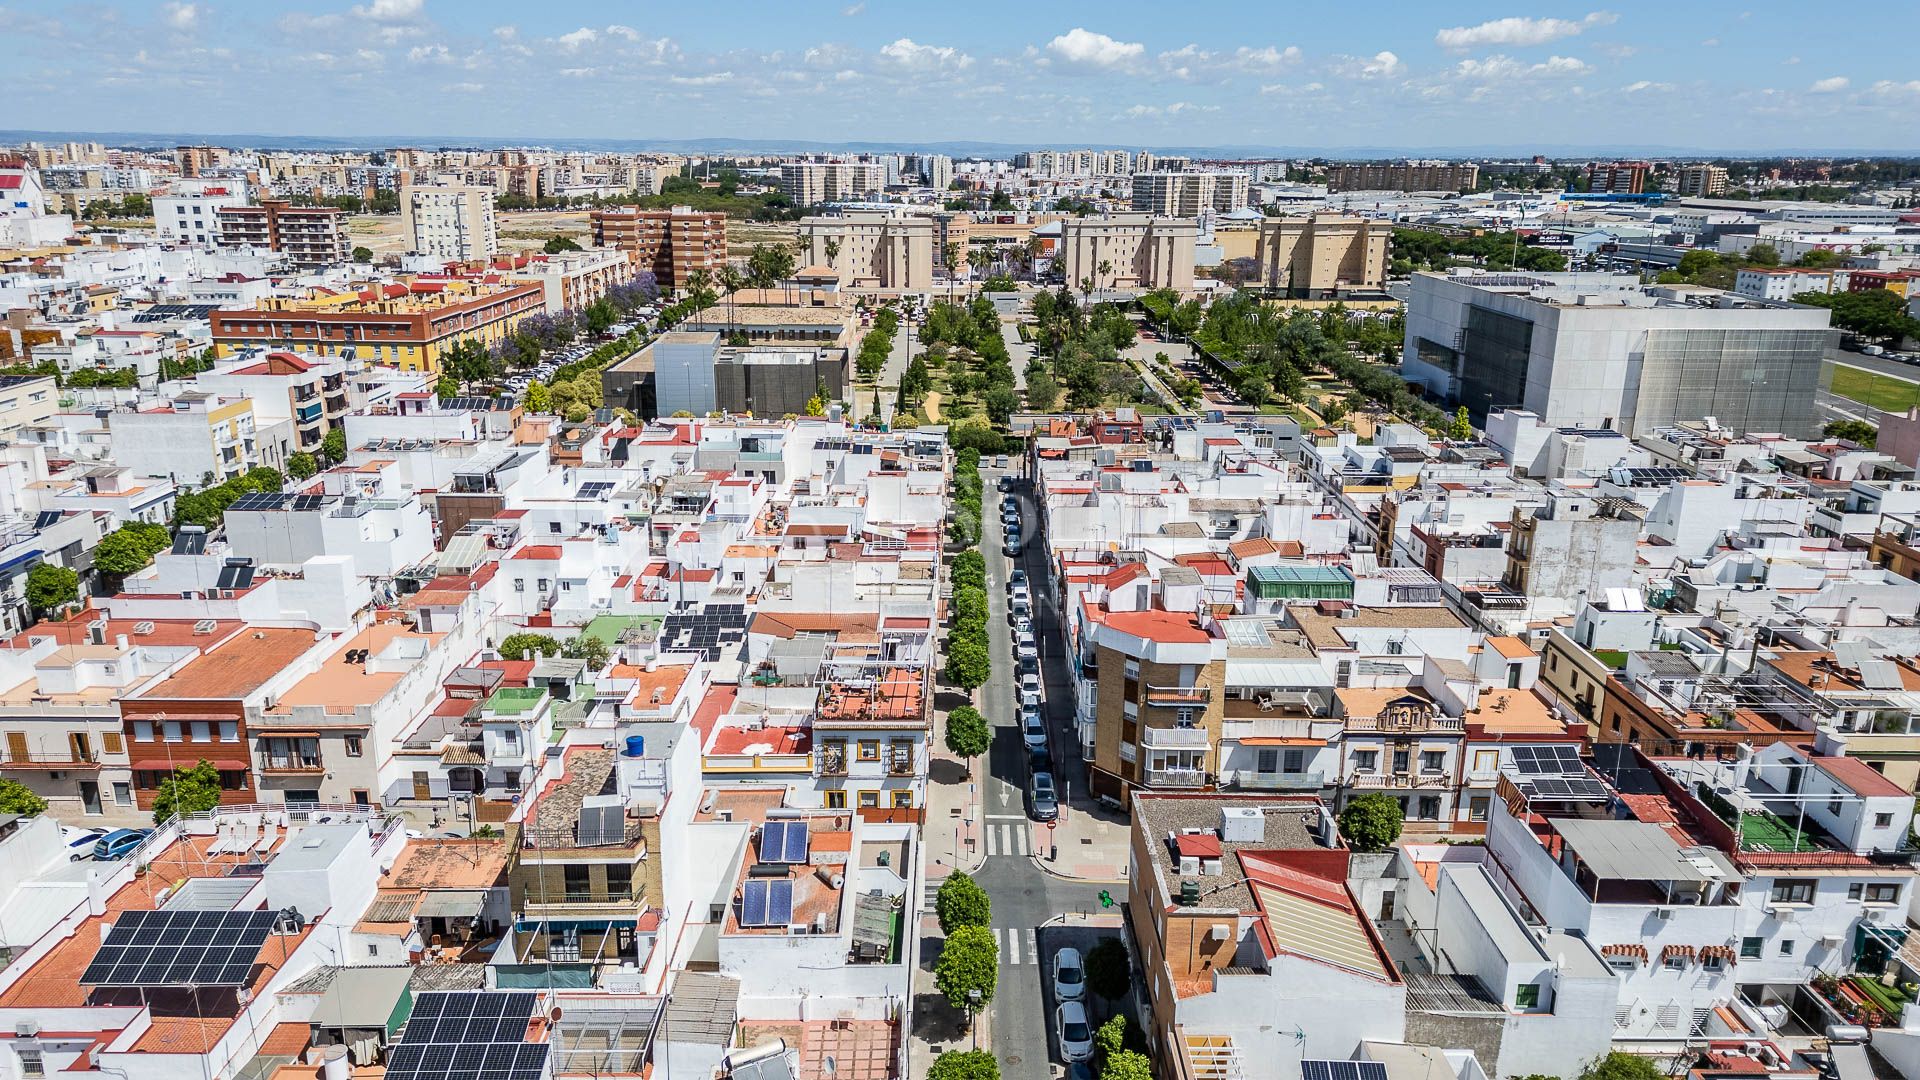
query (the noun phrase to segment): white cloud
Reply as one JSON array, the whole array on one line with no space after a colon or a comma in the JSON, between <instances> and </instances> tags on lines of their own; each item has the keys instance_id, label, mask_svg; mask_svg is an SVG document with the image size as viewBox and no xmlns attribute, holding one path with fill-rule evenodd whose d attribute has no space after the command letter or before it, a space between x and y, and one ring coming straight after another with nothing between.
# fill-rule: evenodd
<instances>
[{"instance_id":1,"label":"white cloud","mask_svg":"<svg viewBox=\"0 0 1920 1080\"><path fill-rule=\"evenodd\" d=\"M201 11L195 3L173 2L164 6L166 24L177 30L189 30L197 23Z\"/></svg>"},{"instance_id":2,"label":"white cloud","mask_svg":"<svg viewBox=\"0 0 1920 1080\"><path fill-rule=\"evenodd\" d=\"M1850 84L1850 79L1844 76L1834 76L1814 81L1809 88L1810 92L1820 94L1836 93L1847 89Z\"/></svg>"},{"instance_id":3,"label":"white cloud","mask_svg":"<svg viewBox=\"0 0 1920 1080\"><path fill-rule=\"evenodd\" d=\"M1171 117L1190 112L1214 112L1220 110L1218 105L1201 105L1189 102L1175 102L1164 106L1158 106L1139 104L1130 107L1121 114L1125 118L1133 119Z\"/></svg>"},{"instance_id":4,"label":"white cloud","mask_svg":"<svg viewBox=\"0 0 1920 1080\"><path fill-rule=\"evenodd\" d=\"M1562 77L1583 75L1591 71L1591 67L1577 58L1554 56L1543 62L1531 64L1503 55L1496 54L1483 58L1475 58L1458 61L1453 72L1461 78L1478 81L1490 81L1539 77Z\"/></svg>"},{"instance_id":5,"label":"white cloud","mask_svg":"<svg viewBox=\"0 0 1920 1080\"><path fill-rule=\"evenodd\" d=\"M1393 52L1383 50L1370 58L1338 57L1332 67L1334 73L1347 78L1368 79L1398 77L1406 72L1406 66Z\"/></svg>"},{"instance_id":6,"label":"white cloud","mask_svg":"<svg viewBox=\"0 0 1920 1080\"><path fill-rule=\"evenodd\" d=\"M1793 66L1801 63L1801 57L1797 55L1787 57L1783 62L1784 66Z\"/></svg>"},{"instance_id":7,"label":"white cloud","mask_svg":"<svg viewBox=\"0 0 1920 1080\"><path fill-rule=\"evenodd\" d=\"M671 76L669 81L677 85L698 86L718 85L730 82L735 78L734 73L730 71L721 71L697 76Z\"/></svg>"},{"instance_id":8,"label":"white cloud","mask_svg":"<svg viewBox=\"0 0 1920 1080\"><path fill-rule=\"evenodd\" d=\"M424 10L424 0L373 0L369 5L353 7L353 14L376 22L389 23L409 22L418 19Z\"/></svg>"},{"instance_id":9,"label":"white cloud","mask_svg":"<svg viewBox=\"0 0 1920 1080\"><path fill-rule=\"evenodd\" d=\"M843 17L854 17L860 15L865 11L866 5L864 2L858 2L843 8L842 13Z\"/></svg>"},{"instance_id":10,"label":"white cloud","mask_svg":"<svg viewBox=\"0 0 1920 1080\"><path fill-rule=\"evenodd\" d=\"M1881 80L1873 84L1871 92L1881 96L1896 96L1909 95L1920 96L1920 80L1901 82L1889 80Z\"/></svg>"},{"instance_id":11,"label":"white cloud","mask_svg":"<svg viewBox=\"0 0 1920 1080\"><path fill-rule=\"evenodd\" d=\"M610 37L618 37L631 42L637 42L643 39L639 31L631 27L618 24L613 24L606 27L604 33Z\"/></svg>"},{"instance_id":12,"label":"white cloud","mask_svg":"<svg viewBox=\"0 0 1920 1080\"><path fill-rule=\"evenodd\" d=\"M1589 28L1611 24L1618 17L1610 12L1596 11L1577 21L1555 18L1506 17L1474 25L1442 29L1436 33L1435 40L1442 47L1456 52L1487 46L1528 47L1541 45L1581 34Z\"/></svg>"},{"instance_id":13,"label":"white cloud","mask_svg":"<svg viewBox=\"0 0 1920 1080\"><path fill-rule=\"evenodd\" d=\"M1700 44L1704 47L1718 47L1721 43L1719 37L1710 37L1702 40Z\"/></svg>"},{"instance_id":14,"label":"white cloud","mask_svg":"<svg viewBox=\"0 0 1920 1080\"><path fill-rule=\"evenodd\" d=\"M407 59L414 63L429 62L444 63L450 59L448 51L444 45L438 44L423 46L415 46L408 51Z\"/></svg>"},{"instance_id":15,"label":"white cloud","mask_svg":"<svg viewBox=\"0 0 1920 1080\"><path fill-rule=\"evenodd\" d=\"M1119 41L1105 34L1077 27L1051 40L1046 47L1054 56L1069 63L1098 67L1113 67L1136 62L1144 53L1144 46L1140 43Z\"/></svg>"},{"instance_id":16,"label":"white cloud","mask_svg":"<svg viewBox=\"0 0 1920 1080\"><path fill-rule=\"evenodd\" d=\"M575 51L597 40L599 36L598 32L591 28L583 26L571 32L560 36L555 39L560 46L570 52Z\"/></svg>"},{"instance_id":17,"label":"white cloud","mask_svg":"<svg viewBox=\"0 0 1920 1080\"><path fill-rule=\"evenodd\" d=\"M512 42L517 40L519 32L517 27L512 25L504 25L493 28L492 33L493 37L502 42Z\"/></svg>"},{"instance_id":18,"label":"white cloud","mask_svg":"<svg viewBox=\"0 0 1920 1080\"><path fill-rule=\"evenodd\" d=\"M1302 59L1303 53L1296 45L1280 49L1270 45L1257 49L1244 46L1237 49L1234 55L1237 63L1244 67L1274 69L1296 64Z\"/></svg>"},{"instance_id":19,"label":"white cloud","mask_svg":"<svg viewBox=\"0 0 1920 1080\"><path fill-rule=\"evenodd\" d=\"M1670 92L1674 90L1674 85L1670 83L1639 80L1622 88L1624 93L1633 94L1645 92Z\"/></svg>"},{"instance_id":20,"label":"white cloud","mask_svg":"<svg viewBox=\"0 0 1920 1080\"><path fill-rule=\"evenodd\" d=\"M921 71L958 70L966 68L973 63L973 58L953 47L918 44L909 38L902 37L882 47L879 51L881 57L899 66Z\"/></svg>"}]
</instances>

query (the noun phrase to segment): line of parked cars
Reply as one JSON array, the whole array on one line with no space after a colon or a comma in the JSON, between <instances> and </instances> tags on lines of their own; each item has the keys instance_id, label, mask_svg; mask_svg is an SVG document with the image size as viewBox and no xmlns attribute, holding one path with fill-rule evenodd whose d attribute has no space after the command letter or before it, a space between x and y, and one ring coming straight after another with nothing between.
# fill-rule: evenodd
<instances>
[{"instance_id":1,"label":"line of parked cars","mask_svg":"<svg viewBox=\"0 0 1920 1080\"><path fill-rule=\"evenodd\" d=\"M139 846L151 833L150 829L109 829L94 827L62 826L62 835L71 861L93 860L110 861L122 858Z\"/></svg>"}]
</instances>

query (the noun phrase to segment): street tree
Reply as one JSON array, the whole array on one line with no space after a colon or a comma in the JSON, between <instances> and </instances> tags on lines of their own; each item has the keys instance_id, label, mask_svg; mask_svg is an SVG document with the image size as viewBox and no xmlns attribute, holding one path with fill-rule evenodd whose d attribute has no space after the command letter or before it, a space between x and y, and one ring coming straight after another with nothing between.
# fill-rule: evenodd
<instances>
[{"instance_id":1,"label":"street tree","mask_svg":"<svg viewBox=\"0 0 1920 1080\"><path fill-rule=\"evenodd\" d=\"M948 751L965 760L971 773L972 759L987 752L991 744L991 729L982 714L972 706L962 705L952 710L947 717L945 744Z\"/></svg>"},{"instance_id":2,"label":"street tree","mask_svg":"<svg viewBox=\"0 0 1920 1080\"><path fill-rule=\"evenodd\" d=\"M611 650L608 644L596 636L584 633L573 636L561 645L561 656L571 659L581 659L587 662L589 671L597 671L605 667L611 655Z\"/></svg>"},{"instance_id":3,"label":"street tree","mask_svg":"<svg viewBox=\"0 0 1920 1080\"><path fill-rule=\"evenodd\" d=\"M958 927L946 937L935 965L935 987L954 1008L967 1011L970 1023L975 1012L992 1001L997 983L998 948L990 928L969 925Z\"/></svg>"},{"instance_id":4,"label":"street tree","mask_svg":"<svg viewBox=\"0 0 1920 1080\"><path fill-rule=\"evenodd\" d=\"M966 691L970 698L974 692L989 680L991 668L990 655L985 645L970 638L963 638L949 641L947 661L942 674L949 683Z\"/></svg>"},{"instance_id":5,"label":"street tree","mask_svg":"<svg viewBox=\"0 0 1920 1080\"><path fill-rule=\"evenodd\" d=\"M34 816L45 812L48 806L46 800L18 781L9 778L0 780L0 813L24 817Z\"/></svg>"},{"instance_id":6,"label":"street tree","mask_svg":"<svg viewBox=\"0 0 1920 1080\"><path fill-rule=\"evenodd\" d=\"M287 474L295 480L303 480L313 477L318 471L318 461L312 453L300 451L290 455L287 460Z\"/></svg>"},{"instance_id":7,"label":"street tree","mask_svg":"<svg viewBox=\"0 0 1920 1080\"><path fill-rule=\"evenodd\" d=\"M548 635L522 632L509 635L500 642L498 649L503 659L514 660L524 660L530 658L529 653L541 656L551 656L560 654L562 647L558 640Z\"/></svg>"},{"instance_id":8,"label":"street tree","mask_svg":"<svg viewBox=\"0 0 1920 1080\"><path fill-rule=\"evenodd\" d=\"M1649 1059L1632 1054L1616 1051L1599 1058L1586 1067L1579 1076L1579 1080L1666 1080L1666 1074L1656 1067Z\"/></svg>"},{"instance_id":9,"label":"street tree","mask_svg":"<svg viewBox=\"0 0 1920 1080\"><path fill-rule=\"evenodd\" d=\"M986 892L965 873L954 872L945 879L936 892L935 905L942 933L949 936L962 927L988 927L991 922L991 902Z\"/></svg>"},{"instance_id":10,"label":"street tree","mask_svg":"<svg viewBox=\"0 0 1920 1080\"><path fill-rule=\"evenodd\" d=\"M1463 404L1457 410L1448 427L1447 434L1450 439L1457 441L1466 441L1472 439L1474 430L1467 407Z\"/></svg>"},{"instance_id":11,"label":"street tree","mask_svg":"<svg viewBox=\"0 0 1920 1080\"><path fill-rule=\"evenodd\" d=\"M927 1070L927 1080L1000 1080L1000 1071L997 1060L991 1051L983 1050L945 1051L937 1056Z\"/></svg>"},{"instance_id":12,"label":"street tree","mask_svg":"<svg viewBox=\"0 0 1920 1080\"><path fill-rule=\"evenodd\" d=\"M1124 1050L1107 1056L1104 1061L1100 1075L1100 1080L1153 1080L1153 1073L1150 1060L1141 1053Z\"/></svg>"}]
</instances>

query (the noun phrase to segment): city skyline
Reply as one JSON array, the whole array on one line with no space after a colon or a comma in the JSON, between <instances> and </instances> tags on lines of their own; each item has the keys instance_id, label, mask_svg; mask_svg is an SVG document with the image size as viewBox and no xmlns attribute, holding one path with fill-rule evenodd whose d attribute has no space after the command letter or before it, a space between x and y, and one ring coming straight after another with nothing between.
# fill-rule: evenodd
<instances>
[{"instance_id":1,"label":"city skyline","mask_svg":"<svg viewBox=\"0 0 1920 1080\"><path fill-rule=\"evenodd\" d=\"M1837 26L1797 25L1789 36L1766 13L1613 4L1530 18L1498 5L1475 4L1353 24L1338 12L1305 12L1269 29L1250 7L1176 31L1144 4L1040 16L1009 4L982 4L965 23L938 23L889 3L828 3L806 12L753 3L726 20L693 10L636 11L616 4L575 4L536 13L507 4L380 0L259 13L238 5L175 0L164 5L86 8L35 2L0 10L0 28L27 44L10 103L21 127L48 131L258 133L348 139L389 133L493 141L589 140L771 144L1109 143L1117 145L1377 151L1552 146L1741 153L1825 149L1893 152L1920 90L1893 59L1862 58ZM1701 135L1701 103L1714 103L1710 137Z\"/></svg>"}]
</instances>

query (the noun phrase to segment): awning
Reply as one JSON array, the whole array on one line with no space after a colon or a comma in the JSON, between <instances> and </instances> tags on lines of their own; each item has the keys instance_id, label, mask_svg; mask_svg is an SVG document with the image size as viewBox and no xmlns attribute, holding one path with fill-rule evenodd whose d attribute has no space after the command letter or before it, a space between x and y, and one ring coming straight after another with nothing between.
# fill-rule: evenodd
<instances>
[{"instance_id":1,"label":"awning","mask_svg":"<svg viewBox=\"0 0 1920 1080\"><path fill-rule=\"evenodd\" d=\"M430 890L414 914L418 918L439 917L446 918L476 917L480 915L485 904L487 894L486 890Z\"/></svg>"},{"instance_id":2,"label":"awning","mask_svg":"<svg viewBox=\"0 0 1920 1080\"><path fill-rule=\"evenodd\" d=\"M1239 743L1244 746L1275 746L1326 747L1329 742L1325 739L1298 737L1272 737L1256 736L1239 739Z\"/></svg>"},{"instance_id":3,"label":"awning","mask_svg":"<svg viewBox=\"0 0 1920 1080\"><path fill-rule=\"evenodd\" d=\"M196 766L202 758L195 756L182 756L171 759L162 758L137 760L130 763L129 768L136 771L155 771L170 772L178 768L190 769ZM250 771L251 765L244 759L205 759L221 771Z\"/></svg>"},{"instance_id":4,"label":"awning","mask_svg":"<svg viewBox=\"0 0 1920 1080\"><path fill-rule=\"evenodd\" d=\"M1225 683L1229 687L1249 687L1259 689L1332 688L1335 680L1320 661L1308 659L1236 659L1228 657Z\"/></svg>"},{"instance_id":5,"label":"awning","mask_svg":"<svg viewBox=\"0 0 1920 1080\"><path fill-rule=\"evenodd\" d=\"M40 557L45 553L40 549L33 549L0 563L0 572L11 569L27 561Z\"/></svg>"}]
</instances>

